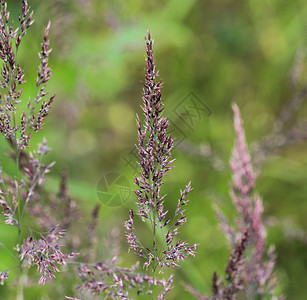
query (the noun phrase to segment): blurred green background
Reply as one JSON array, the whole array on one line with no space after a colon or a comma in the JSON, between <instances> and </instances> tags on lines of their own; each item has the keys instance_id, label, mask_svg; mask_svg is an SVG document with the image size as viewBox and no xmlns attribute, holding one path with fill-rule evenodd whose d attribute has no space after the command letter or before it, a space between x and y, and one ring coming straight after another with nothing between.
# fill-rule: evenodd
<instances>
[{"instance_id":1,"label":"blurred green background","mask_svg":"<svg viewBox=\"0 0 307 300\"><path fill-rule=\"evenodd\" d=\"M257 143L270 132L283 107L305 88L307 77L307 65L304 56L307 48L307 1L266 0L220 0L216 1L186 0L143 1L135 0L118 1L90 0L33 0L28 2L35 11L35 21L22 43L18 59L25 70L27 81L24 88L24 99L33 94L38 62L37 56L46 24L51 20L51 46L53 50L50 59L54 72L49 88L50 93L56 93L56 100L42 131L34 135L31 144L33 149L45 136L52 150L46 161L57 161L49 176L48 187L51 191L57 186L62 168L68 167L70 193L88 213L99 200L96 191L104 188L98 185L109 173L121 174L134 189L133 177L137 160L132 153L137 140L135 116L140 113L142 83L144 76L144 36L149 27L155 40L154 47L156 65L165 84L162 90L167 114L173 123L173 135L182 141L173 152L176 167L167 175L164 190L167 194L166 207L174 209L181 190L190 180L194 189L191 193L188 211L188 223L183 227L182 238L192 243L200 243L196 259L188 259L176 273L175 288L169 295L169 299L192 299L182 286L182 282L190 283L201 292L210 293L213 270L222 275L228 259L228 248L212 207L216 202L231 219L235 217L229 194L231 175L228 164L234 141L231 105L234 101L239 105L244 121L247 139L250 145ZM269 244L275 244L277 253L276 274L278 281L278 290L290 299L307 300L306 280L307 252L307 198L307 161L306 140L298 138L295 142L285 145L267 159L261 167L257 188L264 201L265 221L268 226L267 239ZM121 233L121 250L124 254L123 265L129 265L136 261L132 253L128 255L123 226L130 208L135 207L133 195L120 207L101 206L99 232L102 240L112 228L117 227ZM51 295L49 289L28 288L25 299L62 299L73 287L61 288L60 280ZM199 116L186 119L178 116L179 104L193 99L208 110ZM306 128L306 105L302 103L290 123L286 125L285 131ZM7 144L1 136L1 164L4 171L11 173L13 167L6 155ZM13 237L1 226L1 240L3 244L17 244ZM9 0L8 6L14 18L18 14L21 1ZM13 299L10 289L4 286L0 290L0 299ZM7 254L0 249L0 268L7 268Z\"/></svg>"}]
</instances>

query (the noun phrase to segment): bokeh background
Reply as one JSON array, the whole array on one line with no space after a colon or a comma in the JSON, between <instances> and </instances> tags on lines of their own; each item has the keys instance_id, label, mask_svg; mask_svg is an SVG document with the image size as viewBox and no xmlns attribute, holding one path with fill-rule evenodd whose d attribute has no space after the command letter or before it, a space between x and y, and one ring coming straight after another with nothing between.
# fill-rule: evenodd
<instances>
[{"instance_id":1,"label":"bokeh background","mask_svg":"<svg viewBox=\"0 0 307 300\"><path fill-rule=\"evenodd\" d=\"M192 299L182 286L183 282L191 284L201 292L210 293L213 270L223 274L229 251L212 206L217 203L230 219L236 218L229 194L231 175L228 163L234 141L231 104L236 102L241 110L247 136L259 174L257 188L263 198L268 244L275 244L277 253L276 272L279 293L284 293L288 299L307 300L306 279L307 247L307 177L306 118L307 107L304 101L307 85L307 66L305 57L307 46L307 6L304 0L287 1L283 0L224 0L214 1L192 0L109 1L103 0L31 0L30 4L35 11L35 22L28 32L18 55L19 62L26 70L25 98L34 93L34 84L39 61L37 55L46 24L51 20L51 43L53 50L50 60L55 74L49 84L50 93L56 93L56 100L42 131L32 137L31 148L35 147L45 137L52 150L45 161L57 161L48 178L47 188L51 191L57 187L62 169L68 169L70 193L84 210L90 212L99 200L96 192L106 189L100 182L110 174L120 174L128 188L134 189L133 177L136 165L136 158L133 152L137 139L135 116L140 113L142 82L144 78L144 37L149 27L155 40L154 46L156 65L165 84L162 91L168 116L173 122L173 136L180 140L173 152L176 167L167 175L164 190L167 195L166 205L170 210L175 207L180 191L190 180L194 189L190 195L187 224L183 227L182 237L192 243L200 243L196 258L187 260L176 273L175 288L169 295L169 299ZM136 261L132 253L128 254L123 228L129 209L134 207L134 198L131 194L121 206L113 207L102 205L100 212L99 235L101 243L113 228L119 229L123 265L128 266ZM59 287L64 282L58 281L52 295L48 288L27 288L27 299L59 299L74 286ZM178 115L178 105L197 101L207 109L189 118ZM13 172L13 165L6 156L7 142L1 136L1 164L4 171ZM275 129L279 119L285 126L278 136L280 143L271 137L259 148L263 139ZM9 0L8 6L13 18L17 16L21 1ZM2 244L15 243L9 233L1 226ZM0 299L13 299L11 289L0 286ZM0 249L0 268L7 268L8 255ZM279 116L283 111L290 114L289 122ZM291 106L298 107L292 113ZM105 254L101 251L102 261Z\"/></svg>"}]
</instances>

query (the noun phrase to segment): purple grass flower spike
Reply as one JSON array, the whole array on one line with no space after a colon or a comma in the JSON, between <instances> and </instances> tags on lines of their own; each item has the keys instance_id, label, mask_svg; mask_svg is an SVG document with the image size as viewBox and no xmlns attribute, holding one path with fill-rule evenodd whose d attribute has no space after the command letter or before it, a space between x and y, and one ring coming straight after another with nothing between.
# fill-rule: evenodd
<instances>
[{"instance_id":1,"label":"purple grass flower spike","mask_svg":"<svg viewBox=\"0 0 307 300\"><path fill-rule=\"evenodd\" d=\"M129 220L125 222L126 234L130 249L134 251L137 255L145 260L144 267L149 268L150 265L154 276L156 270L162 271L166 267L178 266L179 261L183 260L189 255L195 256L197 244L190 246L185 242L178 239L179 229L187 220L187 216L185 212L185 205L189 202L186 198L191 189L190 182L182 192L172 219L168 217L168 211L164 209L164 205L165 195L161 195L161 187L163 183L163 179L166 174L172 167L171 165L174 160L171 156L171 151L175 142L168 133L168 122L167 118L162 116L164 106L161 95L162 81L157 81L158 73L154 64L153 49L153 41L149 32L145 39L146 47L146 66L145 81L143 91L143 104L142 109L145 117L143 126L142 127L140 119L137 115L138 141L137 149L141 160L138 163L141 168L141 172L140 177L135 177L135 182L138 188L135 192L137 199L136 204L138 208L136 215L131 209ZM148 222L151 228L153 239L145 244L142 243L138 240L134 226L134 221L135 215L140 216L143 222ZM170 290L170 283L172 280L165 284L165 291ZM162 292L161 297L165 297Z\"/></svg>"},{"instance_id":2,"label":"purple grass flower spike","mask_svg":"<svg viewBox=\"0 0 307 300\"><path fill-rule=\"evenodd\" d=\"M266 255L265 230L262 221L263 208L260 196L254 191L256 176L251 164L251 158L246 144L244 131L240 114L238 107L234 104L233 108L234 114L234 126L236 134L236 141L231 160L231 166L233 174L233 185L231 195L239 216L238 224L238 228L241 232L247 228L249 233L250 238L248 249L250 253L246 258L246 262L242 271L242 278L248 286L249 293L255 295L271 295L275 286L275 280L272 273L275 263L275 257L272 249L267 253L268 261L265 257Z\"/></svg>"},{"instance_id":3,"label":"purple grass flower spike","mask_svg":"<svg viewBox=\"0 0 307 300\"><path fill-rule=\"evenodd\" d=\"M48 38L50 27L50 21L46 28L39 58L41 63L38 69L38 73L36 81L36 86L37 94L31 99L30 97L27 103L27 110L20 114L20 123L17 122L16 113L22 100L22 85L25 83L24 72L23 68L17 63L16 59L20 44L28 29L33 23L33 11L30 10L27 0L22 0L22 10L19 16L19 20L20 26L14 30L13 23L9 22L10 17L7 8L7 4L4 0L0 0L0 58L2 62L2 66L0 69L0 131L15 147L19 155L20 150L28 147L31 137L32 132L40 130L53 102L55 96L47 97L46 86L52 75L52 69L48 64L49 56L52 50L49 47L49 42ZM40 105L40 110L35 109Z\"/></svg>"},{"instance_id":4,"label":"purple grass flower spike","mask_svg":"<svg viewBox=\"0 0 307 300\"><path fill-rule=\"evenodd\" d=\"M256 175L251 164L251 159L245 139L245 135L239 109L236 105L233 105L234 119L234 126L236 139L230 162L232 173L231 197L238 215L236 226L232 226L219 209L215 208L219 220L223 231L230 244L231 252L228 264L225 270L226 275L224 279L220 280L214 271L212 282L212 290L213 296L209 297L199 294L192 286L186 285L186 287L196 298L206 300L225 300L238 299L238 294L245 295L244 299L259 299L270 297L273 299L283 299L283 297L278 298L273 295L276 282L273 275L273 271L275 264L275 255L272 246L266 254L265 230L262 220L263 209L261 197L255 192Z\"/></svg>"}]
</instances>

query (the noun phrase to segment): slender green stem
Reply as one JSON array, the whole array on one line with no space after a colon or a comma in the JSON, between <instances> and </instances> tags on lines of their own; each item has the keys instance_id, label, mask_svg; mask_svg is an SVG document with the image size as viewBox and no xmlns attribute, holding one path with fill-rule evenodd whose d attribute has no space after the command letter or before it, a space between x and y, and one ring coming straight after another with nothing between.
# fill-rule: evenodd
<instances>
[{"instance_id":1,"label":"slender green stem","mask_svg":"<svg viewBox=\"0 0 307 300\"><path fill-rule=\"evenodd\" d=\"M16 168L17 186L17 196L18 214L18 228L20 228L21 211L20 190L20 179L19 164L19 160L20 152L17 145L16 146L17 150L16 151Z\"/></svg>"},{"instance_id":2,"label":"slender green stem","mask_svg":"<svg viewBox=\"0 0 307 300\"><path fill-rule=\"evenodd\" d=\"M25 283L27 276L26 274L21 274L20 279L19 277L19 282L18 287L16 300L24 300L24 289Z\"/></svg>"},{"instance_id":3,"label":"slender green stem","mask_svg":"<svg viewBox=\"0 0 307 300\"><path fill-rule=\"evenodd\" d=\"M18 240L19 248L21 245L21 225L20 227L21 221L21 208L20 189L20 181L19 162L19 156L20 154L18 149L17 148L16 159L16 167L17 185L17 196L18 214L18 222L17 226L18 230ZM20 270L22 274L22 264L20 261Z\"/></svg>"},{"instance_id":4,"label":"slender green stem","mask_svg":"<svg viewBox=\"0 0 307 300\"><path fill-rule=\"evenodd\" d=\"M20 152L19 148L17 144L17 136L16 138L16 166L17 186L17 195L18 215L18 222L17 226L18 230L18 240L19 248L21 245L21 207L20 186L20 172L19 168L20 164ZM22 262L20 259L19 269L20 267L20 278L18 286L17 296L17 300L23 300L25 279L25 275L23 273Z\"/></svg>"},{"instance_id":5,"label":"slender green stem","mask_svg":"<svg viewBox=\"0 0 307 300\"><path fill-rule=\"evenodd\" d=\"M152 299L154 299L155 284L155 269L153 269L153 284L152 295Z\"/></svg>"}]
</instances>

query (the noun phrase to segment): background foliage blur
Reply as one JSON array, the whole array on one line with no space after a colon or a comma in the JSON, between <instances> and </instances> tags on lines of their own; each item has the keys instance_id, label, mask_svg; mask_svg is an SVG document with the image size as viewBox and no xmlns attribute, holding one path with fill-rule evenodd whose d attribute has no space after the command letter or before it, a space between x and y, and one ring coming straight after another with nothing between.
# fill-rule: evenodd
<instances>
[{"instance_id":1,"label":"background foliage blur","mask_svg":"<svg viewBox=\"0 0 307 300\"><path fill-rule=\"evenodd\" d=\"M166 178L165 191L168 195L166 202L170 209L174 208L181 188L191 180L194 189L190 196L188 221L183 233L187 241L200 243L196 260L190 259L176 273L176 289L168 296L175 299L191 297L182 287L181 282L190 283L202 292L210 292L212 272L216 270L222 275L228 256L227 243L220 230L212 205L217 202L227 215L235 217L228 192L231 175L228 162L234 140L231 103L236 102L242 111L248 143L257 143L270 132L284 105L288 103L306 86L307 78L306 49L307 4L302 0L287 1L283 0L225 0L213 1L191 0L112 1L100 0L33 0L28 2L35 11L35 23L28 32L19 52L19 62L25 67L27 80L24 97L33 93L34 81L39 61L37 57L45 26L51 20L51 42L53 50L50 58L55 72L50 86L50 93L56 93L56 102L42 131L33 137L31 147L35 148L44 136L52 149L48 159L56 162L47 184L50 191L57 186L62 169L68 167L70 192L85 210L90 211L98 201L96 193L98 181L107 174L114 172L122 174L133 188L134 169L127 163L127 159L136 167L136 159L131 153L137 141L135 115L140 113L142 83L144 76L144 36L149 27L155 40L154 48L156 63L165 84L163 90L167 115L172 116L178 104L192 91L211 111L211 116L193 117L193 127L186 131L184 140L173 152L176 167ZM307 231L307 171L306 141L301 140L281 148L262 165L257 187L263 198L268 229L268 243L276 245L278 257L276 270L280 290L290 299L306 299ZM128 252L123 230L123 224L134 201L133 195L123 206L113 208L101 206L99 231L101 244L113 227L121 232L121 252ZM62 296L60 287L53 291L57 296L48 295L48 287L41 289L29 289L27 299L58 299ZM13 165L6 156L7 143L1 137L1 163L4 170L13 173ZM290 126L306 124L306 104L302 103ZM16 17L20 7L20 0L8 0L9 11ZM6 268L7 254L0 250L0 268ZM122 265L131 265L136 258L125 253ZM2 227L1 243L14 242ZM7 299L8 293L5 286L0 288L0 299ZM178 118L174 120L176 128L183 128L184 119ZM104 253L101 246L101 260Z\"/></svg>"}]
</instances>

